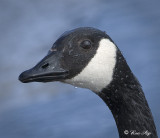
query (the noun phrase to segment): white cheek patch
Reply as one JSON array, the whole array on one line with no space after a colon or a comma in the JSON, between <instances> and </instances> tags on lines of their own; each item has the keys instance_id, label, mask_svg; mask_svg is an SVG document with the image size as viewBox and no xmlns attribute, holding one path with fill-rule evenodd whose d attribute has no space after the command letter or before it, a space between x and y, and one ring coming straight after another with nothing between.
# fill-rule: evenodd
<instances>
[{"instance_id":1,"label":"white cheek patch","mask_svg":"<svg viewBox=\"0 0 160 138\"><path fill-rule=\"evenodd\" d=\"M104 38L100 40L99 47L95 55L90 61L86 67L76 76L71 79L65 80L65 82L73 85L76 86L84 88L87 88L97 93L99 92L108 85L112 81L113 77L113 73L116 62L116 52L117 48L116 47L109 39L104 39Z\"/></svg>"}]
</instances>

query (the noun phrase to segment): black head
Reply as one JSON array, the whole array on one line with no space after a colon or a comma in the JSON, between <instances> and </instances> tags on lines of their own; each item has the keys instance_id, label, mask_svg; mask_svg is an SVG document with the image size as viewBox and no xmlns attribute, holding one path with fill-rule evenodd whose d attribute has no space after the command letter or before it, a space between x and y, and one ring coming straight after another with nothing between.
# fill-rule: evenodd
<instances>
[{"instance_id":1,"label":"black head","mask_svg":"<svg viewBox=\"0 0 160 138\"><path fill-rule=\"evenodd\" d=\"M35 81L40 82L57 81L71 78L82 71L83 68L85 67L95 54L99 44L99 41L103 38L110 38L106 34L106 33L94 28L85 27L83 28L79 28L66 32L60 36L56 42L53 45L46 56L34 67L24 72L19 76L19 80L24 83L31 82Z\"/></svg>"}]
</instances>

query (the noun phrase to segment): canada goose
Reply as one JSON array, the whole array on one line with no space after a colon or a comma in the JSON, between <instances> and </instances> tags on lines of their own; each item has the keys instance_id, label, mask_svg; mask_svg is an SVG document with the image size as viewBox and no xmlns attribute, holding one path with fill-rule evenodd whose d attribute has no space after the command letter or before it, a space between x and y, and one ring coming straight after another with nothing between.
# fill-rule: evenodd
<instances>
[{"instance_id":1,"label":"canada goose","mask_svg":"<svg viewBox=\"0 0 160 138\"><path fill-rule=\"evenodd\" d=\"M147 102L140 84L130 69L125 59L122 54L118 48L109 36L104 32L94 28L88 27L82 27L63 33L53 45L46 56L35 66L31 69L24 72L19 76L19 80L24 83L33 82L42 82L59 81L71 84L77 87L87 88L91 90L101 97L108 106L111 111L116 122L120 138L158 138L153 118Z\"/></svg>"}]
</instances>

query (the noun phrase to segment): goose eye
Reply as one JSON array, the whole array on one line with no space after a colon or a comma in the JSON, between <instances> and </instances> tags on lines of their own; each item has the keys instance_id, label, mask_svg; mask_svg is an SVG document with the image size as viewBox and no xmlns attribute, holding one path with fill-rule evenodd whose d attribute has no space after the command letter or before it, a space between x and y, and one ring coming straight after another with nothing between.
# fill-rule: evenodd
<instances>
[{"instance_id":1,"label":"goose eye","mask_svg":"<svg viewBox=\"0 0 160 138\"><path fill-rule=\"evenodd\" d=\"M80 45L82 48L87 50L91 48L92 46L92 45L91 41L87 40L83 40L85 41L82 41Z\"/></svg>"}]
</instances>

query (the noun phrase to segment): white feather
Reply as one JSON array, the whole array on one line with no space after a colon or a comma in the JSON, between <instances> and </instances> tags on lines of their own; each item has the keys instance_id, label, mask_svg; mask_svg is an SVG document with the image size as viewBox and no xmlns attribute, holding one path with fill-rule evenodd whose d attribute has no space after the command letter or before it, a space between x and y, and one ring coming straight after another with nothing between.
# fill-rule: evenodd
<instances>
[{"instance_id":1,"label":"white feather","mask_svg":"<svg viewBox=\"0 0 160 138\"><path fill-rule=\"evenodd\" d=\"M88 64L78 75L71 79L66 80L65 82L73 85L76 86L84 88L87 88L97 93L99 92L108 85L112 81L113 77L113 73L116 62L116 51L117 49L115 45L108 39L104 39L104 38L99 42L99 46L96 53L93 58L92 58Z\"/></svg>"}]
</instances>

